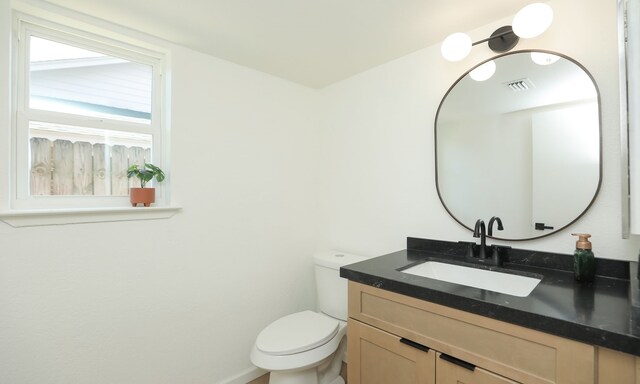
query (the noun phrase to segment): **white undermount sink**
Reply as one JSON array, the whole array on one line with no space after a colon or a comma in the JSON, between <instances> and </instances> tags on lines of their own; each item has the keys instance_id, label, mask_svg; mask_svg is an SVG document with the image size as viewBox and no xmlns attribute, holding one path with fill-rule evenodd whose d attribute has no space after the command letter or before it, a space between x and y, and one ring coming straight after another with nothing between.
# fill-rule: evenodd
<instances>
[{"instance_id":1,"label":"white undermount sink","mask_svg":"<svg viewBox=\"0 0 640 384\"><path fill-rule=\"evenodd\" d=\"M515 296L524 297L528 296L538 284L542 280L537 278L464 266L433 261L427 261L425 262L403 270L401 272L457 284L501 293Z\"/></svg>"}]
</instances>

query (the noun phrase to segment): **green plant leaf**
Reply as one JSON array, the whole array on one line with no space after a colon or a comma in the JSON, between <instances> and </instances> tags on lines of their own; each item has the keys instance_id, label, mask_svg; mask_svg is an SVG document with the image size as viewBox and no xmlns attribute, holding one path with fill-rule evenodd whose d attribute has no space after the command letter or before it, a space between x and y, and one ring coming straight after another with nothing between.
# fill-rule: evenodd
<instances>
[{"instance_id":1,"label":"green plant leaf","mask_svg":"<svg viewBox=\"0 0 640 384\"><path fill-rule=\"evenodd\" d=\"M145 185L155 177L158 182L162 182L165 178L164 172L158 167L150 163L145 163L142 168L136 164L130 166L127 171L127 177L130 178L136 176L140 181L142 189Z\"/></svg>"}]
</instances>

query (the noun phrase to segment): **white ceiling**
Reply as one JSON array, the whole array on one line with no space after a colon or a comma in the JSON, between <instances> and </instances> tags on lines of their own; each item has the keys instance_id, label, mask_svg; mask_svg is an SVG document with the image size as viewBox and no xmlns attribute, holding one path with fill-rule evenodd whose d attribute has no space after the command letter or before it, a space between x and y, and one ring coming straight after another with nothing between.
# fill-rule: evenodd
<instances>
[{"instance_id":1,"label":"white ceiling","mask_svg":"<svg viewBox=\"0 0 640 384\"><path fill-rule=\"evenodd\" d=\"M480 82L473 80L468 76L463 77L448 94L439 113L438 122L445 122L476 119L487 116L503 116L514 112L530 110L556 105L566 105L570 103L590 101L596 104L598 95L593 79L579 66L575 62L562 58L558 61L549 65L538 65L533 62L529 53L518 53L503 56L493 61L497 64L497 71L490 79ZM531 86L528 90L513 91L506 84L524 79Z\"/></svg>"},{"instance_id":2,"label":"white ceiling","mask_svg":"<svg viewBox=\"0 0 640 384\"><path fill-rule=\"evenodd\" d=\"M370 68L442 41L448 34L459 31L468 31L502 18L514 15L519 9L534 0L254 0L109 0L105 1L71 0L45 0L51 3L153 35L175 43L248 67L315 88L320 88ZM471 36L475 41L488 36Z\"/></svg>"}]
</instances>

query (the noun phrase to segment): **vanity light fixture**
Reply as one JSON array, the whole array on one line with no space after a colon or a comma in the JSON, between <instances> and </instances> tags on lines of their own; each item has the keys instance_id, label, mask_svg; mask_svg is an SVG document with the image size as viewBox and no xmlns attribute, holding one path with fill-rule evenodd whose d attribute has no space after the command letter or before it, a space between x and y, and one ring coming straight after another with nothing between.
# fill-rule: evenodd
<instances>
[{"instance_id":1,"label":"vanity light fixture","mask_svg":"<svg viewBox=\"0 0 640 384\"><path fill-rule=\"evenodd\" d=\"M484 81L492 77L496 70L496 66L495 61L491 60L481 65L469 72L471 78L476 81Z\"/></svg>"},{"instance_id":2,"label":"vanity light fixture","mask_svg":"<svg viewBox=\"0 0 640 384\"><path fill-rule=\"evenodd\" d=\"M532 38L538 36L548 29L553 19L553 11L550 6L544 3L533 3L524 7L515 15L511 26L504 26L494 31L488 38L472 43L471 38L467 34L459 32L453 34L447 37L443 42L441 48L441 52L444 58L450 61L459 61L467 57L471 50L472 46L487 42L490 49L498 53L507 52L515 47L521 38Z\"/></svg>"},{"instance_id":3,"label":"vanity light fixture","mask_svg":"<svg viewBox=\"0 0 640 384\"><path fill-rule=\"evenodd\" d=\"M554 63L560 59L560 56L555 55L553 54L541 52L531 52L531 58L534 63L544 66L545 65L549 65Z\"/></svg>"}]
</instances>

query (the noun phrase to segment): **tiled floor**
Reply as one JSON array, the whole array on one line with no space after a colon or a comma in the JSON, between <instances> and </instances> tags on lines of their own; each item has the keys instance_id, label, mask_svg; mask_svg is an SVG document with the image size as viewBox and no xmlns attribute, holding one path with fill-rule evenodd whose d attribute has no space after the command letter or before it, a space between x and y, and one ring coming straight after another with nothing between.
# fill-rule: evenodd
<instances>
[{"instance_id":1,"label":"tiled floor","mask_svg":"<svg viewBox=\"0 0 640 384\"><path fill-rule=\"evenodd\" d=\"M268 384L269 380L269 374L266 374L256 379L251 381L248 383L246 384Z\"/></svg>"},{"instance_id":2,"label":"tiled floor","mask_svg":"<svg viewBox=\"0 0 640 384\"><path fill-rule=\"evenodd\" d=\"M268 384L269 380L269 375L268 373L264 375L246 384ZM347 382L347 378L346 380L347 374L347 366L344 362L342 365L341 375L345 381L346 384Z\"/></svg>"}]
</instances>

